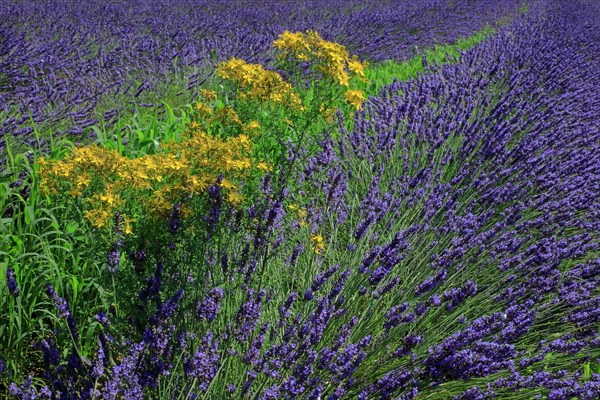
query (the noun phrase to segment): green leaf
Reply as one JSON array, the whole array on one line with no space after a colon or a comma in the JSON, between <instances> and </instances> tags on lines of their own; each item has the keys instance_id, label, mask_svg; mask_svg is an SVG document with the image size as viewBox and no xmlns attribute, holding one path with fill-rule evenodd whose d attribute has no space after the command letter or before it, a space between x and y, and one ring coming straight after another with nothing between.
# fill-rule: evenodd
<instances>
[{"instance_id":1,"label":"green leaf","mask_svg":"<svg viewBox=\"0 0 600 400\"><path fill-rule=\"evenodd\" d=\"M65 229L66 233L70 235L76 232L79 227L80 226L76 223L78 222L70 221L67 225Z\"/></svg>"},{"instance_id":2,"label":"green leaf","mask_svg":"<svg viewBox=\"0 0 600 400\"><path fill-rule=\"evenodd\" d=\"M71 275L71 285L73 289L73 300L76 301L79 292L80 284L80 283L78 279L75 275Z\"/></svg>"},{"instance_id":3,"label":"green leaf","mask_svg":"<svg viewBox=\"0 0 600 400\"><path fill-rule=\"evenodd\" d=\"M33 224L35 221L35 215L34 210L32 206L26 206L25 209L25 221L27 225Z\"/></svg>"}]
</instances>

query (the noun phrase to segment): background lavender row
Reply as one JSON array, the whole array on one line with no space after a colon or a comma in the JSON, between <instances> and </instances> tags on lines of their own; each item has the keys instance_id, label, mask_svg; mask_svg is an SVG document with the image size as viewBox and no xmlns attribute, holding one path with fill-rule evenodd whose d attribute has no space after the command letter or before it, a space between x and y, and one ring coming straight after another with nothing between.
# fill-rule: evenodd
<instances>
[{"instance_id":1,"label":"background lavender row","mask_svg":"<svg viewBox=\"0 0 600 400\"><path fill-rule=\"evenodd\" d=\"M316 30L328 39L338 41L363 58L373 61L407 58L417 48L434 44L452 42L516 10L518 0L496 1L378 1L374 2L344 1L253 2L245 1L166 1L106 2L102 1L62 2L47 1L4 3L0 5L0 110L6 116L0 127L0 136L9 135L24 139L33 131L28 112L36 124L48 122L56 129L81 136L84 128L98 122L99 111L105 120L113 120L137 105L181 95L189 102L194 95L192 91L212 69L213 63L235 56L255 62L268 62L270 44L284 30ZM110 101L122 94L124 101Z\"/></svg>"}]
</instances>

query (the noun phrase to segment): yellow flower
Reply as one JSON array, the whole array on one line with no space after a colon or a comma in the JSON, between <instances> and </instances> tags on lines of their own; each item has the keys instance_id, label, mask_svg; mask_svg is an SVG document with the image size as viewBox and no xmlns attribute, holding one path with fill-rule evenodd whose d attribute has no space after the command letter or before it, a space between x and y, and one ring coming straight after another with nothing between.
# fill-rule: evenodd
<instances>
[{"instance_id":1,"label":"yellow flower","mask_svg":"<svg viewBox=\"0 0 600 400\"><path fill-rule=\"evenodd\" d=\"M345 94L345 101L348 103L352 105L358 110L362 108L362 105L365 100L364 93L360 90L348 90Z\"/></svg>"},{"instance_id":2,"label":"yellow flower","mask_svg":"<svg viewBox=\"0 0 600 400\"><path fill-rule=\"evenodd\" d=\"M134 223L136 219L128 217L126 214L122 214L122 216L124 224L124 231L126 235L128 235L133 234L132 223Z\"/></svg>"},{"instance_id":3,"label":"yellow flower","mask_svg":"<svg viewBox=\"0 0 600 400\"><path fill-rule=\"evenodd\" d=\"M173 159L171 162L168 166L168 168L175 171L179 171L181 169L186 167L186 164L184 160Z\"/></svg>"},{"instance_id":4,"label":"yellow flower","mask_svg":"<svg viewBox=\"0 0 600 400\"><path fill-rule=\"evenodd\" d=\"M310 240L313 246L312 245L313 251L317 254L322 254L323 251L325 247L323 236L321 234L315 235L314 234L310 236Z\"/></svg>"},{"instance_id":5,"label":"yellow flower","mask_svg":"<svg viewBox=\"0 0 600 400\"><path fill-rule=\"evenodd\" d=\"M307 211L303 208L300 208L297 204L293 203L295 204L291 204L287 207L293 212L296 212L296 214L299 220L299 225L303 227L307 226L306 219L307 215ZM317 236L314 237L317 238Z\"/></svg>"},{"instance_id":6,"label":"yellow flower","mask_svg":"<svg viewBox=\"0 0 600 400\"><path fill-rule=\"evenodd\" d=\"M334 77L338 80L339 84L344 86L349 87L349 75L342 69L344 68L338 68L337 72L335 73Z\"/></svg>"},{"instance_id":7,"label":"yellow flower","mask_svg":"<svg viewBox=\"0 0 600 400\"><path fill-rule=\"evenodd\" d=\"M244 125L243 130L244 133L251 136L256 136L261 133L260 132L260 125L258 121L253 120Z\"/></svg>"},{"instance_id":8,"label":"yellow flower","mask_svg":"<svg viewBox=\"0 0 600 400\"><path fill-rule=\"evenodd\" d=\"M103 195L99 195L99 199L106 203L109 207L120 205L121 201L120 196L113 193L107 192L107 193Z\"/></svg>"},{"instance_id":9,"label":"yellow flower","mask_svg":"<svg viewBox=\"0 0 600 400\"><path fill-rule=\"evenodd\" d=\"M200 91L200 95L206 100L208 101L212 101L216 99L217 95L215 91L205 89L201 89Z\"/></svg>"},{"instance_id":10,"label":"yellow flower","mask_svg":"<svg viewBox=\"0 0 600 400\"><path fill-rule=\"evenodd\" d=\"M236 188L235 184L234 183L226 179L223 179L221 182L221 186L228 190L235 190Z\"/></svg>"},{"instance_id":11,"label":"yellow flower","mask_svg":"<svg viewBox=\"0 0 600 400\"><path fill-rule=\"evenodd\" d=\"M348 70L353 74L365 79L364 67L368 64L359 61L354 54L351 58L345 47L337 43L324 40L317 32L312 31L292 33L288 31L284 31L273 43L274 47L281 51L282 53L280 58L286 58L289 54L293 54L297 59L302 61L315 60L317 66L324 76L334 79L341 85L348 87L349 85L350 76L346 70Z\"/></svg>"},{"instance_id":12,"label":"yellow flower","mask_svg":"<svg viewBox=\"0 0 600 400\"><path fill-rule=\"evenodd\" d=\"M67 192L70 196L75 197L77 197L82 194L82 191L80 187L73 187Z\"/></svg>"},{"instance_id":13,"label":"yellow flower","mask_svg":"<svg viewBox=\"0 0 600 400\"><path fill-rule=\"evenodd\" d=\"M270 166L265 162L260 161L256 166L256 168L260 170L260 171L267 172L273 169L272 168L271 166Z\"/></svg>"},{"instance_id":14,"label":"yellow flower","mask_svg":"<svg viewBox=\"0 0 600 400\"><path fill-rule=\"evenodd\" d=\"M246 135L242 134L237 137L239 141L242 145L251 144L251 142L250 138Z\"/></svg>"},{"instance_id":15,"label":"yellow flower","mask_svg":"<svg viewBox=\"0 0 600 400\"><path fill-rule=\"evenodd\" d=\"M107 210L103 209L99 210L100 209L89 210L84 212L84 217L94 226L98 228L102 228L106 226L110 217L110 215Z\"/></svg>"},{"instance_id":16,"label":"yellow flower","mask_svg":"<svg viewBox=\"0 0 600 400\"><path fill-rule=\"evenodd\" d=\"M272 45L280 50L292 50L297 51L306 50L310 50L310 46L305 40L303 34L299 32L293 33L287 30L285 30L282 34L281 33Z\"/></svg>"},{"instance_id":17,"label":"yellow flower","mask_svg":"<svg viewBox=\"0 0 600 400\"><path fill-rule=\"evenodd\" d=\"M200 115L206 117L206 116L210 116L212 113L212 109L207 105L201 102L199 102L194 105L194 108L198 111Z\"/></svg>"},{"instance_id":18,"label":"yellow flower","mask_svg":"<svg viewBox=\"0 0 600 400\"><path fill-rule=\"evenodd\" d=\"M366 61L362 62L358 61L357 57L354 55L348 62L348 69L355 74L360 76L365 77L364 69L367 65Z\"/></svg>"},{"instance_id":19,"label":"yellow flower","mask_svg":"<svg viewBox=\"0 0 600 400\"><path fill-rule=\"evenodd\" d=\"M254 120L253 120L246 124L246 128L252 130L256 130L260 129L260 125L258 121Z\"/></svg>"},{"instance_id":20,"label":"yellow flower","mask_svg":"<svg viewBox=\"0 0 600 400\"><path fill-rule=\"evenodd\" d=\"M180 212L183 218L188 218L192 216L193 215L193 211L186 205L184 203L181 207Z\"/></svg>"},{"instance_id":21,"label":"yellow flower","mask_svg":"<svg viewBox=\"0 0 600 400\"><path fill-rule=\"evenodd\" d=\"M83 174L79 175L76 179L76 184L78 187L82 187L85 189L90 183L92 179L92 177L89 173L85 172Z\"/></svg>"},{"instance_id":22,"label":"yellow flower","mask_svg":"<svg viewBox=\"0 0 600 400\"><path fill-rule=\"evenodd\" d=\"M243 124L235 110L231 107L227 106L226 107L220 108L215 111L215 117L214 119L224 124L229 126L234 125L241 127Z\"/></svg>"},{"instance_id":23,"label":"yellow flower","mask_svg":"<svg viewBox=\"0 0 600 400\"><path fill-rule=\"evenodd\" d=\"M298 217L302 220L305 220L307 216L307 211L304 209L299 209L297 213L298 213Z\"/></svg>"},{"instance_id":24,"label":"yellow flower","mask_svg":"<svg viewBox=\"0 0 600 400\"><path fill-rule=\"evenodd\" d=\"M228 192L228 201L233 204L235 205L239 205L243 200L243 196L240 194L236 192L230 192L232 191Z\"/></svg>"},{"instance_id":25,"label":"yellow flower","mask_svg":"<svg viewBox=\"0 0 600 400\"><path fill-rule=\"evenodd\" d=\"M218 65L217 70L220 77L231 80L245 91L238 92L238 97L246 99L254 99L262 101L272 101L278 103L283 103L293 108L302 109L302 103L300 97L293 90L292 86L284 80L277 72L265 70L261 64L249 64L242 60L233 58L228 61Z\"/></svg>"}]
</instances>

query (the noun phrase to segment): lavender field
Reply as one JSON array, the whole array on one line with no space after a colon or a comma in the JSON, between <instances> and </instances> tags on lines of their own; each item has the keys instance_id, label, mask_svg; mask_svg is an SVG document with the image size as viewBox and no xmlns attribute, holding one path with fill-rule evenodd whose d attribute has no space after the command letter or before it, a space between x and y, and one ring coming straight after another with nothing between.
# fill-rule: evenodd
<instances>
[{"instance_id":1,"label":"lavender field","mask_svg":"<svg viewBox=\"0 0 600 400\"><path fill-rule=\"evenodd\" d=\"M592 400L600 398L600 1L586 0L263 1L84 1L76 2L0 0L0 399L389 399L460 400L513 399Z\"/></svg>"}]
</instances>

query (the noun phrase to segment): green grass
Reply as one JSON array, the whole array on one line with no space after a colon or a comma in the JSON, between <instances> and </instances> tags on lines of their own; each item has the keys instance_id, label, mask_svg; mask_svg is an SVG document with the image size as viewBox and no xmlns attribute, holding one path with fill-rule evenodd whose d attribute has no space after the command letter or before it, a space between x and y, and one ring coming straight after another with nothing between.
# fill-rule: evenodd
<instances>
[{"instance_id":1,"label":"green grass","mask_svg":"<svg viewBox=\"0 0 600 400\"><path fill-rule=\"evenodd\" d=\"M434 64L441 65L454 63L458 61L461 51L465 51L474 47L489 36L494 34L495 30L492 26L488 25L470 37L464 38L460 38L455 44L439 45L435 45L433 48L425 49L424 54L420 54L407 60L402 62L398 62L390 60L369 66L366 71L367 81L361 88L370 96L374 96L378 95L382 88L391 83L396 79L399 81L407 81L417 77L419 73L423 73L425 68L423 62L426 58L428 64Z\"/></svg>"}]
</instances>

